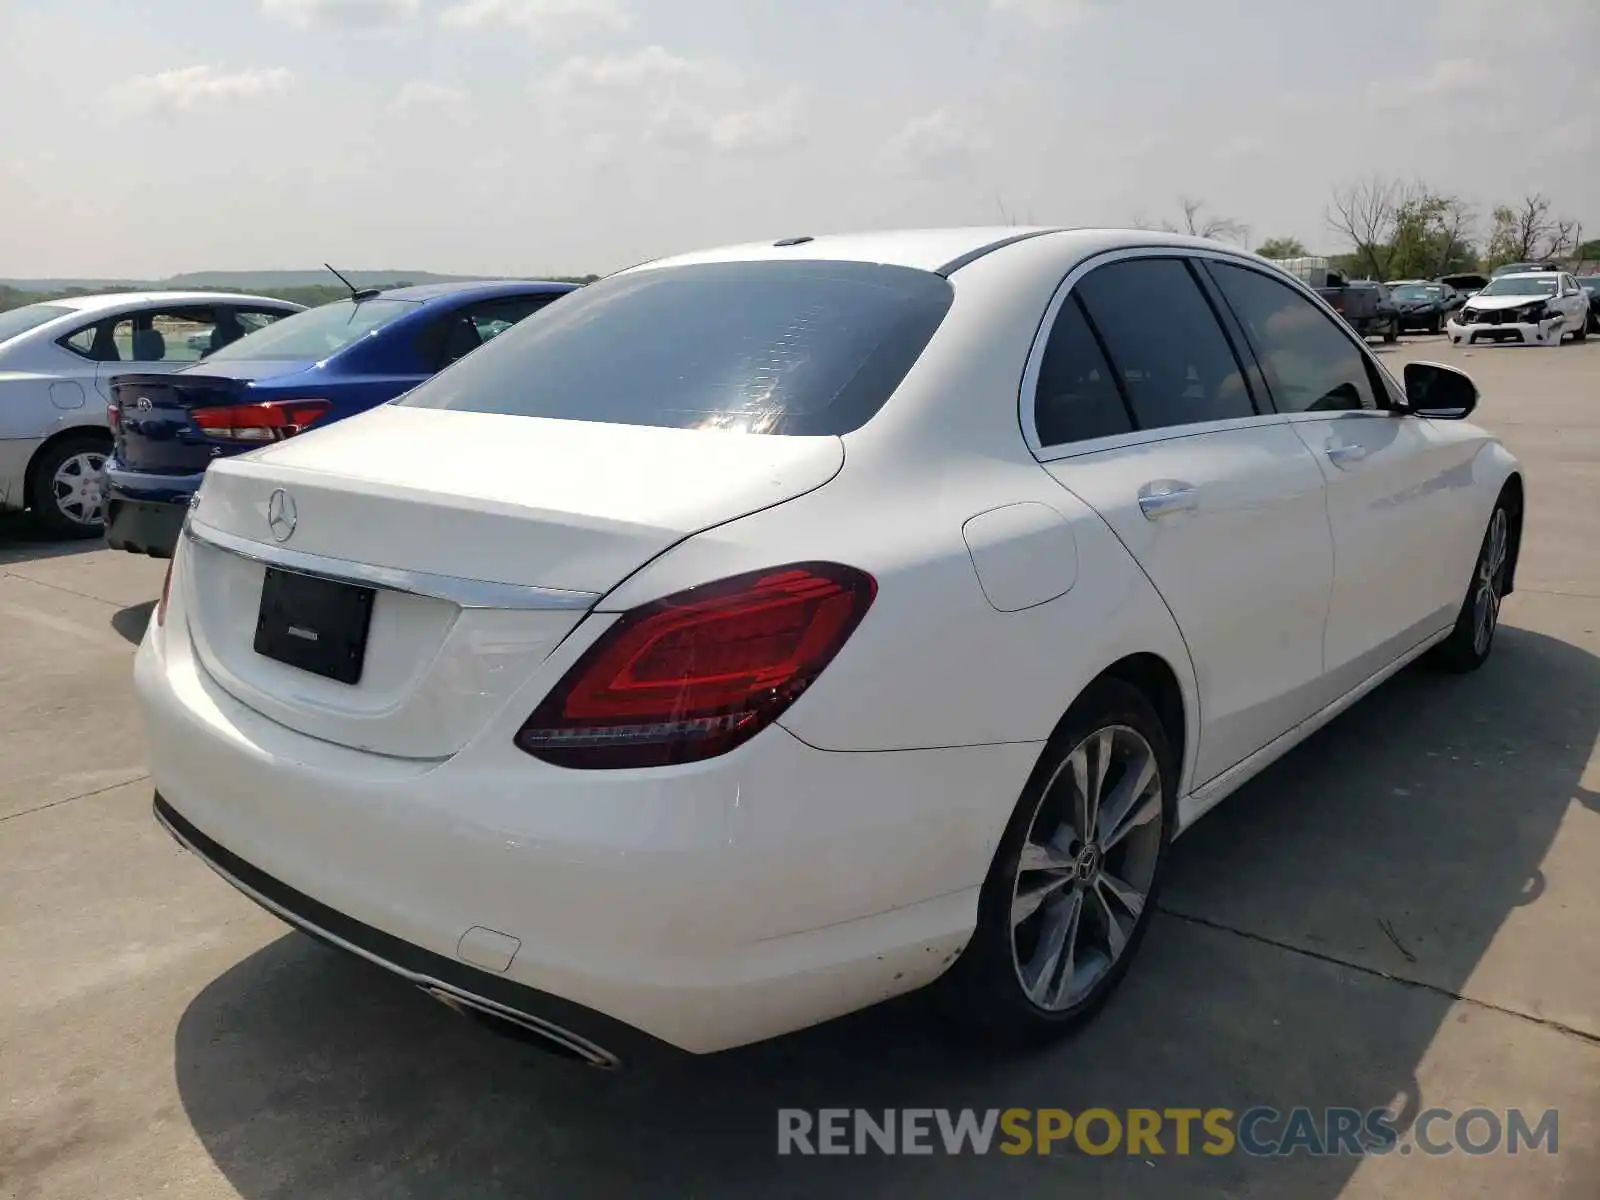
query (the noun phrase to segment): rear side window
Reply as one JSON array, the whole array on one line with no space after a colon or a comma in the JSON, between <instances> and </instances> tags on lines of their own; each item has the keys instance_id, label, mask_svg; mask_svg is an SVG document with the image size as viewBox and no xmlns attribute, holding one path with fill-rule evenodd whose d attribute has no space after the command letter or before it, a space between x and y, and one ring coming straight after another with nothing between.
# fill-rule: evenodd
<instances>
[{"instance_id":1,"label":"rear side window","mask_svg":"<svg viewBox=\"0 0 1600 1200\"><path fill-rule=\"evenodd\" d=\"M1040 370L1035 400L1035 425L1042 446L1047 447L1134 431L1134 424L1110 368L1086 320L1078 298L1071 294L1062 304L1047 343Z\"/></svg>"},{"instance_id":2,"label":"rear side window","mask_svg":"<svg viewBox=\"0 0 1600 1200\"><path fill-rule=\"evenodd\" d=\"M211 355L209 361L274 360L322 360L395 320L416 310L415 302L386 298L336 301L290 315L235 340Z\"/></svg>"},{"instance_id":3,"label":"rear side window","mask_svg":"<svg viewBox=\"0 0 1600 1200\"><path fill-rule=\"evenodd\" d=\"M1091 271L1074 288L1118 375L1138 429L1152 429L1246 417L1256 413L1238 362L1209 303L1185 263L1177 259L1148 258L1118 261Z\"/></svg>"},{"instance_id":4,"label":"rear side window","mask_svg":"<svg viewBox=\"0 0 1600 1200\"><path fill-rule=\"evenodd\" d=\"M1324 312L1291 287L1258 271L1222 263L1210 263L1209 270L1242 325L1264 371L1277 410L1288 413L1372 409L1377 407L1366 357Z\"/></svg>"},{"instance_id":5,"label":"rear side window","mask_svg":"<svg viewBox=\"0 0 1600 1200\"><path fill-rule=\"evenodd\" d=\"M844 434L861 426L880 409L924 349L951 305L951 287L938 275L909 268L866 263L760 261L688 265L613 276L569 294L536 321L520 324L395 402L410 406L624 424L789 435Z\"/></svg>"}]
</instances>

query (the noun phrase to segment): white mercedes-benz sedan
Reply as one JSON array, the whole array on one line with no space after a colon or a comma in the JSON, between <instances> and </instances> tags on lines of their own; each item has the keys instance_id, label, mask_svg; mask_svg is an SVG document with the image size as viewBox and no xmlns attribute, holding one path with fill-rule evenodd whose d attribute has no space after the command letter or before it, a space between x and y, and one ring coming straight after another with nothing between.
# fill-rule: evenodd
<instances>
[{"instance_id":1,"label":"white mercedes-benz sedan","mask_svg":"<svg viewBox=\"0 0 1600 1200\"><path fill-rule=\"evenodd\" d=\"M784 239L655 261L594 282L388 405L210 468L136 662L159 821L228 881L286 921L387 968L456 1008L597 1065L732 1047L797 1029L932 983L949 1012L996 1038L1044 1039L1093 1012L1123 977L1149 923L1171 840L1240 784L1418 656L1460 672L1485 661L1517 566L1525 488L1516 460L1468 417L1478 393L1457 370L1413 362L1399 383L1316 294L1260 259L1194 238L1109 230L964 229Z\"/></svg>"}]
</instances>

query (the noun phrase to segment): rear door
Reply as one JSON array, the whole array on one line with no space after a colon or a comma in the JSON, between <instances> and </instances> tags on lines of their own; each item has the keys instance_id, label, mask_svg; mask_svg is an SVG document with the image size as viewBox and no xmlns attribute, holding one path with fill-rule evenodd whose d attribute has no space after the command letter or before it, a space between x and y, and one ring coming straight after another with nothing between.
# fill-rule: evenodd
<instances>
[{"instance_id":1,"label":"rear door","mask_svg":"<svg viewBox=\"0 0 1600 1200\"><path fill-rule=\"evenodd\" d=\"M1211 261L1206 266L1241 324L1262 369L1271 398L1324 473L1337 562L1325 638L1328 678L1323 702L1332 702L1454 619L1465 592L1479 530L1470 529L1477 507L1464 499L1473 484L1471 464L1478 443L1456 428L1390 412L1389 381L1364 346L1288 283L1241 263Z\"/></svg>"},{"instance_id":2,"label":"rear door","mask_svg":"<svg viewBox=\"0 0 1600 1200\"><path fill-rule=\"evenodd\" d=\"M1036 453L1056 480L1097 510L1145 571L1172 612L1190 651L1199 688L1201 719L1194 786L1207 782L1293 727L1316 709L1323 669L1322 638L1333 574L1333 550L1320 469L1284 418L1258 408L1258 390L1188 258L1136 251L1103 259L1067 278L1030 367L1024 420Z\"/></svg>"}]
</instances>

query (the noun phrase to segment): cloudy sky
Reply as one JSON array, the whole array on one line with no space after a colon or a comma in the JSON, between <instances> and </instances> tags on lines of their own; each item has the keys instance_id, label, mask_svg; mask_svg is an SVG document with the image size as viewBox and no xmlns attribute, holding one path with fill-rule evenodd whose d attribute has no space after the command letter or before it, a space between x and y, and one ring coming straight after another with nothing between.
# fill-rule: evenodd
<instances>
[{"instance_id":1,"label":"cloudy sky","mask_svg":"<svg viewBox=\"0 0 1600 1200\"><path fill-rule=\"evenodd\" d=\"M1488 206L1537 188L1600 235L1600 2L1578 0L1512 6L1496 0L388 0L0 0L0 276L160 276L184 270L308 267L320 263L481 273L600 272L663 253L733 240L857 228L973 223L1121 224L1174 214L1180 192L1248 223L1255 239L1284 234L1336 250L1321 218L1331 184L1376 172L1420 177Z\"/></svg>"}]
</instances>

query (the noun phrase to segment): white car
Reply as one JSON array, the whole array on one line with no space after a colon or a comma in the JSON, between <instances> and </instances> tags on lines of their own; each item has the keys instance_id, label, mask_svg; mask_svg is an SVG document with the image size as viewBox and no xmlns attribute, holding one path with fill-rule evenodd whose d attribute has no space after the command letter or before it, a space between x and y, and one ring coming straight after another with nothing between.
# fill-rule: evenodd
<instances>
[{"instance_id":1,"label":"white car","mask_svg":"<svg viewBox=\"0 0 1600 1200\"><path fill-rule=\"evenodd\" d=\"M33 304L0 313L0 508L31 508L45 528L61 536L99 536L103 519L102 469L111 445L106 413L111 377L120 373L176 370L220 346L305 306L260 296L203 292L151 292L72 297Z\"/></svg>"},{"instance_id":2,"label":"white car","mask_svg":"<svg viewBox=\"0 0 1600 1200\"><path fill-rule=\"evenodd\" d=\"M708 1053L803 1027L935 982L953 1012L1003 1038L1049 1037L1092 1011L1116 985L1146 930L1171 839L1258 771L1425 651L1458 671L1484 662L1516 570L1525 485L1513 456L1465 418L1477 401L1470 379L1449 367L1409 363L1403 388L1316 294L1259 259L1207 241L1145 232L964 229L781 240L656 261L591 284L388 406L210 467L135 664L159 818L179 841L268 910L480 1017L606 1067L668 1050Z\"/></svg>"},{"instance_id":3,"label":"white car","mask_svg":"<svg viewBox=\"0 0 1600 1200\"><path fill-rule=\"evenodd\" d=\"M1471 345L1479 341L1509 341L1525 345L1557 345L1569 334L1576 343L1586 340L1590 300L1571 275L1563 272L1543 271L1497 275L1483 289L1472 295L1446 325L1451 343Z\"/></svg>"}]
</instances>

